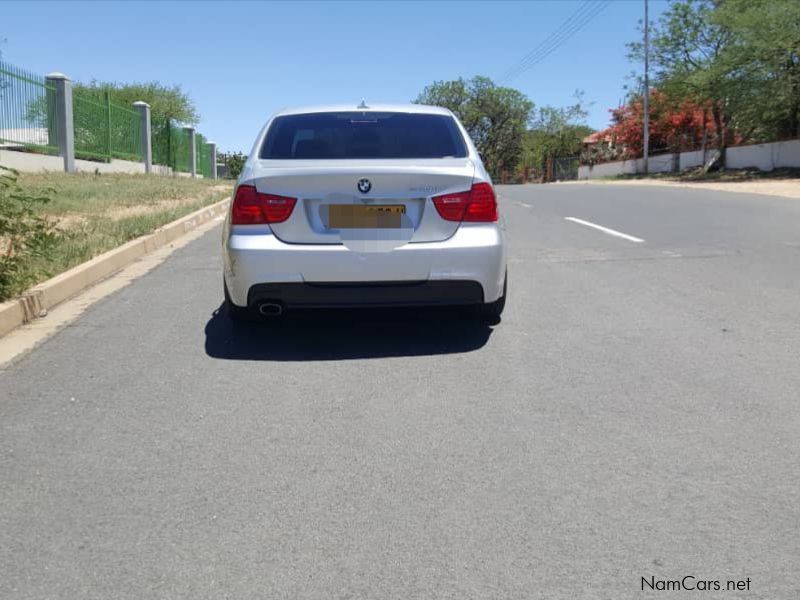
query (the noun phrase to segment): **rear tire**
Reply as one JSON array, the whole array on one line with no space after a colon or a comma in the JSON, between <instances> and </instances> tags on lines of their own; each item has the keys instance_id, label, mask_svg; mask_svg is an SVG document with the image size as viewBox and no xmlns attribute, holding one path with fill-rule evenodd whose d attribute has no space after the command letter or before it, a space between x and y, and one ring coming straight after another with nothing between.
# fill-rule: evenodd
<instances>
[{"instance_id":1,"label":"rear tire","mask_svg":"<svg viewBox=\"0 0 800 600\"><path fill-rule=\"evenodd\" d=\"M224 301L225 311L230 319L235 322L252 322L256 320L256 314L248 307L242 307L233 303L228 292L227 285L223 281Z\"/></svg>"},{"instance_id":2,"label":"rear tire","mask_svg":"<svg viewBox=\"0 0 800 600\"><path fill-rule=\"evenodd\" d=\"M505 305L507 293L507 273L504 280L502 296L493 302L483 304L478 307L478 316L483 320L494 325L500 321Z\"/></svg>"}]
</instances>

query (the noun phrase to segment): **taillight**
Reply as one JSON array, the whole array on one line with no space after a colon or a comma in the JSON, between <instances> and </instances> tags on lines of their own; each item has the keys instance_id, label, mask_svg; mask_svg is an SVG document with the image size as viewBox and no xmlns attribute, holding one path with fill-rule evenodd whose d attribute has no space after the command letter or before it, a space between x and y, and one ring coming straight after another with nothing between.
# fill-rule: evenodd
<instances>
[{"instance_id":1,"label":"taillight","mask_svg":"<svg viewBox=\"0 0 800 600\"><path fill-rule=\"evenodd\" d=\"M499 217L496 199L492 186L489 183L483 182L472 186L470 198L465 211L464 221L479 222L492 222L497 221Z\"/></svg>"},{"instance_id":2,"label":"taillight","mask_svg":"<svg viewBox=\"0 0 800 600\"><path fill-rule=\"evenodd\" d=\"M232 206L231 219L231 224L237 225L260 224L279 223L288 219L292 212L297 200L294 198L258 192L254 186L248 185L240 185L237 189Z\"/></svg>"},{"instance_id":3,"label":"taillight","mask_svg":"<svg viewBox=\"0 0 800 600\"><path fill-rule=\"evenodd\" d=\"M440 216L444 219L450 221L462 221L464 216L465 208L471 194L470 191L449 194L432 198L434 204Z\"/></svg>"},{"instance_id":4,"label":"taillight","mask_svg":"<svg viewBox=\"0 0 800 600\"><path fill-rule=\"evenodd\" d=\"M485 222L492 222L497 221L499 217L495 195L492 187L489 183L481 182L473 185L470 191L461 192L439 196L432 198L434 204L440 216L444 219L450 221Z\"/></svg>"}]
</instances>

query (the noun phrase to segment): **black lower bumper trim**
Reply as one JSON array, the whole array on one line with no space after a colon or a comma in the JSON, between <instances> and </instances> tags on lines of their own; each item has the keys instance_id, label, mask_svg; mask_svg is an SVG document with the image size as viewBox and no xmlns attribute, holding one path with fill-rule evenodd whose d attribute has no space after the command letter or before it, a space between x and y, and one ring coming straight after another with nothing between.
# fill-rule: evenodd
<instances>
[{"instance_id":1,"label":"black lower bumper trim","mask_svg":"<svg viewBox=\"0 0 800 600\"><path fill-rule=\"evenodd\" d=\"M463 305L484 303L483 287L476 281L428 280L412 282L294 283L274 283L258 284L251 287L248 293L248 305L254 306L267 301L280 303L287 307L353 307Z\"/></svg>"}]
</instances>

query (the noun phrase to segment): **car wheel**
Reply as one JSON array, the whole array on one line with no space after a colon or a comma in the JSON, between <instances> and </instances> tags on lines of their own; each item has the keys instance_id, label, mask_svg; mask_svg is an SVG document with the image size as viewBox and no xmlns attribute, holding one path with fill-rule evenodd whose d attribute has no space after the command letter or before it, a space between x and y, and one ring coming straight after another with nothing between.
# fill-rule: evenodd
<instances>
[{"instance_id":1,"label":"car wheel","mask_svg":"<svg viewBox=\"0 0 800 600\"><path fill-rule=\"evenodd\" d=\"M507 294L507 273L504 280L503 292L500 298L493 302L482 304L478 308L479 317L484 320L495 325L500 319L505 305Z\"/></svg>"},{"instance_id":2,"label":"car wheel","mask_svg":"<svg viewBox=\"0 0 800 600\"><path fill-rule=\"evenodd\" d=\"M256 316L254 312L247 307L242 307L235 304L232 301L225 282L223 280L224 303L225 311L230 319L235 322L252 322L256 320Z\"/></svg>"}]
</instances>

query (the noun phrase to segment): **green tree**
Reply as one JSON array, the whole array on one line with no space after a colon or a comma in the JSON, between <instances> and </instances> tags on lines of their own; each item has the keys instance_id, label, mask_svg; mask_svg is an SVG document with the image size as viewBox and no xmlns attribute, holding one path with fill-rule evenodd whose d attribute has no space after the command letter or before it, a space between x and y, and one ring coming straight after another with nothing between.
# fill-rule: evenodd
<instances>
[{"instance_id":1,"label":"green tree","mask_svg":"<svg viewBox=\"0 0 800 600\"><path fill-rule=\"evenodd\" d=\"M767 141L800 135L800 3L796 0L674 0L652 28L652 63L654 67L654 84L671 98L676 107L687 100L707 108L718 147L722 150L735 139L750 141ZM632 59L642 61L642 44L638 42L629 45Z\"/></svg>"},{"instance_id":2,"label":"green tree","mask_svg":"<svg viewBox=\"0 0 800 600\"><path fill-rule=\"evenodd\" d=\"M534 103L516 89L497 86L488 78L479 76L468 80L437 81L426 87L414 102L445 107L454 112L464 125L491 172L495 175L504 169L511 169L517 165L522 154L523 138L533 112Z\"/></svg>"},{"instance_id":3,"label":"green tree","mask_svg":"<svg viewBox=\"0 0 800 600\"><path fill-rule=\"evenodd\" d=\"M113 82L99 82L94 80L88 84L77 83L74 87L75 93L88 94L101 102L105 101L107 91L112 102L128 107L137 101L143 101L149 104L151 109L151 115L154 121L170 120L174 122L189 125L195 124L199 121L200 116L191 98L183 91L179 85L169 86L157 82L137 83L126 84Z\"/></svg>"},{"instance_id":4,"label":"green tree","mask_svg":"<svg viewBox=\"0 0 800 600\"><path fill-rule=\"evenodd\" d=\"M737 90L731 77L730 66L726 58L726 52L735 42L734 34L727 25L719 22L713 16L720 0L679 0L671 3L655 25L651 25L651 43L650 58L654 73L654 86L677 101L688 99L709 107L710 117L713 121L718 149L724 150L731 136L730 123ZM643 46L641 42L629 44L631 59L641 62L643 58Z\"/></svg>"},{"instance_id":5,"label":"green tree","mask_svg":"<svg viewBox=\"0 0 800 600\"><path fill-rule=\"evenodd\" d=\"M523 142L523 150L521 160L522 166L535 169L539 174L543 173L548 159L559 157L576 157L580 154L582 146L582 140L594 130L584 123L588 112L583 102L582 93L577 91L575 104L565 107L544 106L537 110L530 128L526 133Z\"/></svg>"},{"instance_id":6,"label":"green tree","mask_svg":"<svg viewBox=\"0 0 800 600\"><path fill-rule=\"evenodd\" d=\"M744 136L760 141L800 136L800 3L796 0L727 0L717 5L712 16L715 22L733 33L735 42L727 48L724 58L735 92L735 124Z\"/></svg>"},{"instance_id":7,"label":"green tree","mask_svg":"<svg viewBox=\"0 0 800 600\"><path fill-rule=\"evenodd\" d=\"M240 174L247 158L248 157L241 152L219 152L217 155L218 162L225 165L228 169L227 178L237 179Z\"/></svg>"}]
</instances>

